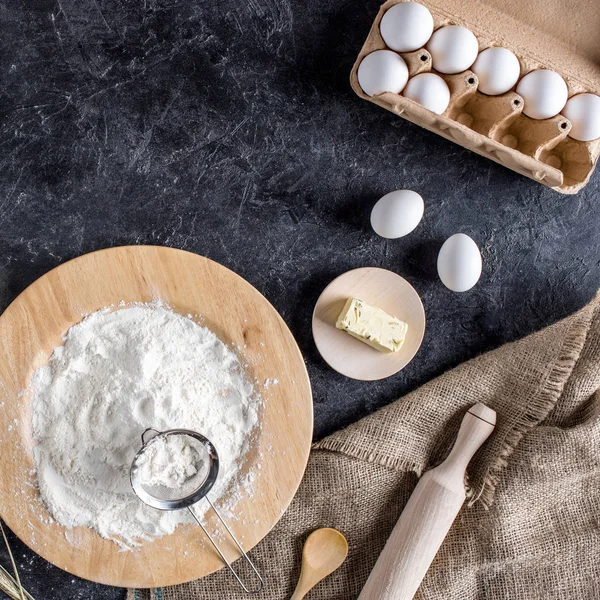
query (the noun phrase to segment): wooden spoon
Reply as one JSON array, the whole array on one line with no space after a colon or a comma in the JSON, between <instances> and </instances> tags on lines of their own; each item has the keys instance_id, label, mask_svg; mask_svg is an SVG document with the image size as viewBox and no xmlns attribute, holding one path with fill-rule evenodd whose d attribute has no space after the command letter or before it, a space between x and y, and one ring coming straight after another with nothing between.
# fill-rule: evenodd
<instances>
[{"instance_id":1,"label":"wooden spoon","mask_svg":"<svg viewBox=\"0 0 600 600\"><path fill-rule=\"evenodd\" d=\"M314 586L341 566L348 554L348 544L346 539L339 531L329 528L321 528L310 534L304 545L300 578L291 600L302 600L305 596Z\"/></svg>"}]
</instances>

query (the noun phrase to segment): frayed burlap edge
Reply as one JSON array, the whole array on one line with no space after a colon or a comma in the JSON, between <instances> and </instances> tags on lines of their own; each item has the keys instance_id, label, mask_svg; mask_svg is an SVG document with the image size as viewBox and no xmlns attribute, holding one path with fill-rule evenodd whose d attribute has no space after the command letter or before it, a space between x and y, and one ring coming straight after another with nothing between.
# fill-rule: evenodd
<instances>
[{"instance_id":1,"label":"frayed burlap edge","mask_svg":"<svg viewBox=\"0 0 600 600\"><path fill-rule=\"evenodd\" d=\"M468 505L471 506L479 500L486 509L492 505L495 491L503 470L507 465L508 459L520 441L527 432L544 420L557 403L583 349L593 319L598 307L599 294L592 303L579 312L566 337L560 353L537 397L532 399L527 411L507 434L503 442L500 453L491 463L483 481L483 485L478 495L468 494Z\"/></svg>"},{"instance_id":2,"label":"frayed burlap edge","mask_svg":"<svg viewBox=\"0 0 600 600\"><path fill-rule=\"evenodd\" d=\"M528 409L505 436L500 453L491 463L483 479L483 484L477 492L471 488L466 488L469 507L478 501L487 509L492 505L495 491L503 469L506 467L508 459L524 435L543 420L555 406L575 366L583 348L591 325L600 305L600 292L598 292L593 301L568 319L573 321L566 335L557 359L549 370L548 375L537 396L531 399ZM341 453L368 462L398 470L415 472L419 477L424 469L420 465L384 454L373 448L366 448L345 437L345 430L341 430L314 444L311 449Z\"/></svg>"}]
</instances>

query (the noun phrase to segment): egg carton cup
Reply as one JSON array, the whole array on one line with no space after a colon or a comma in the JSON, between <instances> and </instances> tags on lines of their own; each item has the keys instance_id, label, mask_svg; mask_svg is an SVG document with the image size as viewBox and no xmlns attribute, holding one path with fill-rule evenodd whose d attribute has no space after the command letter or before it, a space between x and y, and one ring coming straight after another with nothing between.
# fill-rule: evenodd
<instances>
[{"instance_id":1,"label":"egg carton cup","mask_svg":"<svg viewBox=\"0 0 600 600\"><path fill-rule=\"evenodd\" d=\"M350 79L352 87L359 96L479 154L565 194L575 194L588 183L600 154L600 140L581 142L568 137L571 122L560 114L550 119L536 120L523 115L523 98L513 91L497 96L488 96L478 91L478 78L471 70L453 76L437 72L432 67L432 57L425 48L407 53L397 53L405 60L411 78L419 73L434 72L446 81L451 93L448 109L440 116L402 95L388 92L372 96L366 95L358 83L357 70L362 58L377 50L388 49L380 34L380 21L389 8L405 0L388 0L380 9L352 70ZM567 49L564 42L536 29L532 31L518 19L489 5L502 5L502 0L490 0L486 3L469 0L447 0L442 7L429 0L418 2L429 8L434 20L434 31L446 25L461 25L471 30L477 38L480 51L492 46L501 46L513 51L519 59L522 76L536 69L553 69L566 80L570 97L581 92L600 93L600 67L596 61L574 53L572 48ZM553 4L561 5L557 0L529 0L533 5L530 10ZM595 9L593 25L600 24L600 6ZM506 4L519 14L519 5L508 0ZM586 0L575 0L575 4L585 4ZM532 42L529 50L523 42ZM563 32L564 37L568 39L568 32Z\"/></svg>"}]
</instances>

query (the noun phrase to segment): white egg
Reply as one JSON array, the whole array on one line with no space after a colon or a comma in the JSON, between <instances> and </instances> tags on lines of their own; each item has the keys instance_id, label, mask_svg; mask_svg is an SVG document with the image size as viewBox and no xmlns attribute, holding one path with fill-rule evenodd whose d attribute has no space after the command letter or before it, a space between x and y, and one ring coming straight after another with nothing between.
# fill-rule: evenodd
<instances>
[{"instance_id":1,"label":"white egg","mask_svg":"<svg viewBox=\"0 0 600 600\"><path fill-rule=\"evenodd\" d=\"M432 65L435 70L445 74L455 74L465 71L471 67L476 60L479 48L477 40L474 34L469 30L461 26L447 26L441 28L434 32L427 46L427 48L432 57Z\"/></svg>"},{"instance_id":2,"label":"white egg","mask_svg":"<svg viewBox=\"0 0 600 600\"><path fill-rule=\"evenodd\" d=\"M423 73L415 76L409 80L403 92L404 96L422 105L426 108L437 114L441 114L447 109L450 99L450 91L445 81L438 75L431 73Z\"/></svg>"},{"instance_id":3,"label":"white egg","mask_svg":"<svg viewBox=\"0 0 600 600\"><path fill-rule=\"evenodd\" d=\"M524 100L523 113L534 119L545 119L554 117L564 108L568 98L568 88L562 77L557 73L550 70L543 69L532 71L523 77L515 90Z\"/></svg>"},{"instance_id":4,"label":"white egg","mask_svg":"<svg viewBox=\"0 0 600 600\"><path fill-rule=\"evenodd\" d=\"M480 53L472 67L473 72L477 75L479 82L478 90L487 95L499 95L507 92L512 89L519 79L520 73L520 64L518 59L515 54L506 48L498 47L491 47Z\"/></svg>"},{"instance_id":5,"label":"white egg","mask_svg":"<svg viewBox=\"0 0 600 600\"><path fill-rule=\"evenodd\" d=\"M422 197L416 192L409 190L397 190L384 195L374 206L371 213L371 225L375 232L381 237L393 239L405 236L416 228L424 214L424 202Z\"/></svg>"},{"instance_id":6,"label":"white egg","mask_svg":"<svg viewBox=\"0 0 600 600\"><path fill-rule=\"evenodd\" d=\"M381 36L388 47L399 52L409 52L422 48L432 35L434 24L433 18L429 10L423 5L413 2L402 2L388 9L381 20L380 27Z\"/></svg>"},{"instance_id":7,"label":"white egg","mask_svg":"<svg viewBox=\"0 0 600 600\"><path fill-rule=\"evenodd\" d=\"M562 113L572 124L572 128L568 135L572 138L581 141L591 141L600 138L600 97L594 94L587 93L583 93L572 97L568 101Z\"/></svg>"},{"instance_id":8,"label":"white egg","mask_svg":"<svg viewBox=\"0 0 600 600\"><path fill-rule=\"evenodd\" d=\"M444 242L438 254L437 267L439 276L444 285L454 292L463 292L469 290L476 284L480 277L482 269L482 261L480 252L475 242L467 234L459 233L453 235Z\"/></svg>"},{"instance_id":9,"label":"white egg","mask_svg":"<svg viewBox=\"0 0 600 600\"><path fill-rule=\"evenodd\" d=\"M378 50L366 56L361 62L358 68L357 75L359 84L365 93L371 96L387 92L392 92L398 94L402 91L406 84L409 74L407 66L404 60L397 54L389 50Z\"/></svg>"}]
</instances>

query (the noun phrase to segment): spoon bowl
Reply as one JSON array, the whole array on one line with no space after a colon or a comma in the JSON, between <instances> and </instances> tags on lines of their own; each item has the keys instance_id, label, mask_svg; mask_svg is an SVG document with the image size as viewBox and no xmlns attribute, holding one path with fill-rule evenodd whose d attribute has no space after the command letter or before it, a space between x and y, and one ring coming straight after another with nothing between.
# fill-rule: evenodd
<instances>
[{"instance_id":1,"label":"spoon bowl","mask_svg":"<svg viewBox=\"0 0 600 600\"><path fill-rule=\"evenodd\" d=\"M344 563L348 553L348 544L346 538L337 530L330 528L321 528L311 533L308 537L303 548L301 574L296 589L291 600L302 600L308 592L323 579L332 573Z\"/></svg>"}]
</instances>

